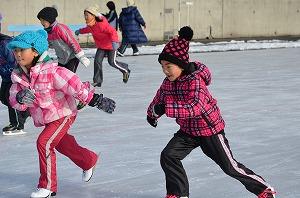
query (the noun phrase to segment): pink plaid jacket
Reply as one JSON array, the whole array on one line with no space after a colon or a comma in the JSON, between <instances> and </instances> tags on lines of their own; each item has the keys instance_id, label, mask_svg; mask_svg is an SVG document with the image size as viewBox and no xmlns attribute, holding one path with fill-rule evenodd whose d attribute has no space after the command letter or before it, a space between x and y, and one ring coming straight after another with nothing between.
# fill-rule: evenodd
<instances>
[{"instance_id":1,"label":"pink plaid jacket","mask_svg":"<svg viewBox=\"0 0 300 198\"><path fill-rule=\"evenodd\" d=\"M63 67L57 66L57 63L47 62L45 63L39 63L30 69L29 76L25 73L21 67L19 67L13 71L11 77L13 84L10 90L10 95L9 99L12 107L18 110L23 111L28 108L34 122L35 126L41 126L69 115L75 115L77 112L76 98L85 104L89 103L93 96L94 90L90 88L90 84L88 82L82 83L76 74ZM36 98L32 106L28 106L24 104L19 104L16 100L16 94L20 91L26 88L33 90Z\"/></svg>"},{"instance_id":2,"label":"pink plaid jacket","mask_svg":"<svg viewBox=\"0 0 300 198\"><path fill-rule=\"evenodd\" d=\"M205 65L199 62L195 62L197 70L191 74L180 76L177 80L172 82L165 78L162 84L148 108L147 115L155 119L155 117L152 112L153 106L156 104L165 104L166 117L176 118L176 122L180 125L180 130L194 136L210 136L219 132L224 129L225 123L222 117L216 101L211 95L207 87L211 81L211 73Z\"/></svg>"}]
</instances>

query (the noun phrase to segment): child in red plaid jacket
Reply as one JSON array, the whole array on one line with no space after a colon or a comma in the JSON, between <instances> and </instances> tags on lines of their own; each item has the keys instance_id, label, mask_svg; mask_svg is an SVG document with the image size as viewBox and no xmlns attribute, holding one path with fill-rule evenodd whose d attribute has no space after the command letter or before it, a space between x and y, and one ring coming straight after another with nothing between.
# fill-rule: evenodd
<instances>
[{"instance_id":1,"label":"child in red plaid jacket","mask_svg":"<svg viewBox=\"0 0 300 198\"><path fill-rule=\"evenodd\" d=\"M238 180L245 186L247 190L258 196L258 198L274 198L275 194L274 189L261 177L234 159L224 132L225 123L222 117L216 101L211 95L207 87L211 81L211 76L210 72L206 66L199 62L189 62L189 42L192 38L193 32L190 27L185 26L179 30L179 36L168 42L159 56L158 60L166 77L148 108L147 115L147 121L151 126L156 127L158 119L164 114L168 117L175 118L180 128L161 153L161 165L165 173L167 194L166 198L187 198L189 195L189 186L187 176L181 162L191 151L199 146L205 154L217 163L226 174Z\"/></svg>"}]
</instances>

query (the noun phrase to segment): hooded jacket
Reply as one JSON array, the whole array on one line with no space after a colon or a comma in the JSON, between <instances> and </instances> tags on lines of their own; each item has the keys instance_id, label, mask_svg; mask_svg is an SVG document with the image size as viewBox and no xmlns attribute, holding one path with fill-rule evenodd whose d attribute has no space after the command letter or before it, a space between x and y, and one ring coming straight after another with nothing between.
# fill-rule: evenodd
<instances>
[{"instance_id":1,"label":"hooded jacket","mask_svg":"<svg viewBox=\"0 0 300 198\"><path fill-rule=\"evenodd\" d=\"M94 91L88 82L84 83L80 81L79 77L74 73L63 67L57 66L57 64L48 60L47 52L44 52L35 66L31 67L29 72L26 68L18 67L13 71L11 76L13 84L10 90L10 95L9 99L12 107L20 111L24 111L28 109L33 119L35 126L39 127L69 115L73 115L77 114L77 108L76 99L80 100L84 104L88 104L93 97ZM36 97L32 106L28 106L24 104L17 103L16 96L18 92L26 88L31 89Z\"/></svg>"},{"instance_id":2,"label":"hooded jacket","mask_svg":"<svg viewBox=\"0 0 300 198\"><path fill-rule=\"evenodd\" d=\"M211 74L208 68L203 64L199 62L195 62L196 71L188 75L183 75L174 81L170 81L166 77L148 108L147 115L153 118L160 118L153 115L152 110L155 104L165 104L165 112L167 117L176 118L176 122L180 125L180 130L193 136L210 136L218 133L224 129L225 123L218 108L216 99L213 98L207 88L211 81Z\"/></svg>"}]
</instances>

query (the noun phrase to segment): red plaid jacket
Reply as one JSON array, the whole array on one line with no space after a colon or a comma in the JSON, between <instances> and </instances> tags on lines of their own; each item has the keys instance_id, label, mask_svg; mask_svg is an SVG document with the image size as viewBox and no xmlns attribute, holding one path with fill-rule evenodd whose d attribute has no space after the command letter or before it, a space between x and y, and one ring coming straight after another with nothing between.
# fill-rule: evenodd
<instances>
[{"instance_id":1,"label":"red plaid jacket","mask_svg":"<svg viewBox=\"0 0 300 198\"><path fill-rule=\"evenodd\" d=\"M195 62L197 70L191 74L182 76L173 82L165 78L161 86L157 92L147 111L148 116L158 119L160 117L155 117L153 114L153 106L156 104L165 104L166 117L176 118L176 122L180 125L180 130L194 136L210 136L219 132L224 129L225 123L222 117L216 101L211 95L207 87L211 81L211 74L208 68L203 64L199 62Z\"/></svg>"}]
</instances>

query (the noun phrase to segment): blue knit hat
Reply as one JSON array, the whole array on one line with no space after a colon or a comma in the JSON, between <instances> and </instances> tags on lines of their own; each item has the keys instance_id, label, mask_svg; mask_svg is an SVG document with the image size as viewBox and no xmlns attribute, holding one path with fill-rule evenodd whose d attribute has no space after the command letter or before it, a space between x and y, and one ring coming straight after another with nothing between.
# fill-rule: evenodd
<instances>
[{"instance_id":1,"label":"blue knit hat","mask_svg":"<svg viewBox=\"0 0 300 198\"><path fill-rule=\"evenodd\" d=\"M18 48L25 49L30 48L34 48L38 53L40 55L48 49L47 32L44 30L39 30L37 31L26 31L17 36L13 38L11 42L8 43L8 48L11 49Z\"/></svg>"}]
</instances>

